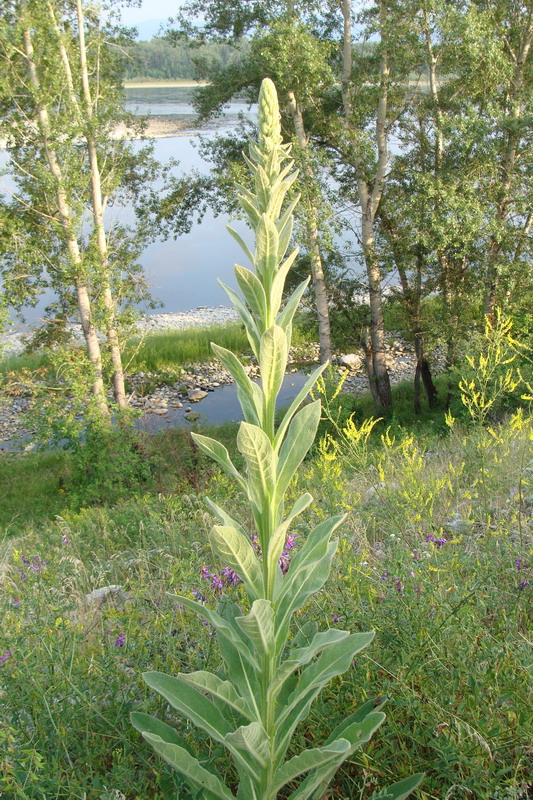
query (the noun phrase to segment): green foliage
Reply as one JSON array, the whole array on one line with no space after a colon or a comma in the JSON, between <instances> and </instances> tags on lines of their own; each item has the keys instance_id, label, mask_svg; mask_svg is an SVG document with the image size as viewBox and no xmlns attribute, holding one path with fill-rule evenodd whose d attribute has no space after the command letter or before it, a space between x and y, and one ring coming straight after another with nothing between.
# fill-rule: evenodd
<instances>
[{"instance_id":1,"label":"green foliage","mask_svg":"<svg viewBox=\"0 0 533 800\"><path fill-rule=\"evenodd\" d=\"M170 366L177 366L191 362L197 362L206 361L212 358L211 343L214 339L223 347L241 354L248 349L248 342L242 326L237 324L222 326L212 326L182 330L171 330L148 335L141 340L131 339L126 346L124 359L130 372L144 370L157 371Z\"/></svg>"},{"instance_id":2,"label":"green foliage","mask_svg":"<svg viewBox=\"0 0 533 800\"><path fill-rule=\"evenodd\" d=\"M526 800L531 776L527 753L533 734L533 716L530 709L531 541L533 443L531 421L522 415L493 428L496 436L479 429L454 429L441 440L397 434L393 447L378 436L366 468L357 471L342 449L328 460L319 452L303 464L288 501L309 490L317 501L295 520L293 532L302 544L309 529L340 507L349 515L324 593L310 597L297 615L290 645L303 659L308 637L331 623L357 631L376 629L372 647L360 652L346 673L318 697L307 720L299 724L290 756L328 741L335 727L358 721L350 718L361 702L366 713L378 710L388 695L386 736L375 737L336 774L329 793L347 800L369 800L375 792L423 768L427 776L419 795L424 800L446 797ZM7 530L17 534L1 544L0 656L12 652L0 666L0 791L10 798L69 800L86 795L88 800L165 800L169 797L194 798L176 771L139 746L138 733L128 724L128 712L144 713L144 722L166 716L165 737L175 728L188 749L207 769L215 766L233 787L237 777L221 747L211 746L156 695L148 697L140 671L192 674L198 686L206 669L221 677L221 661L211 627L178 605L168 592L205 597L204 613L222 597L210 581L220 574L204 532L215 521L202 502L206 490L218 506L231 504L239 524L248 527L251 512L221 471L208 478L205 460L197 468L209 483L177 494L141 494L140 487L107 507L72 509L52 481L59 457L33 453L0 460L0 485L17 492L21 525ZM106 585L122 585L127 596L125 605L113 600L99 607L86 604L85 594ZM187 447L170 432L153 445L175 453L166 470L173 474ZM489 443L485 475L491 517L481 502L480 444ZM225 588L225 601L245 605L243 584ZM38 567L37 554L47 563L37 570L22 562L23 555ZM448 539L440 546L426 537Z\"/></svg>"},{"instance_id":3,"label":"green foliage","mask_svg":"<svg viewBox=\"0 0 533 800\"><path fill-rule=\"evenodd\" d=\"M135 42L127 48L124 63L124 75L126 80L149 80L196 79L201 71L200 64L207 61L212 67L217 66L225 68L239 62L248 47L245 39L235 45L225 44L209 43L192 48L189 42L179 41L171 42L163 38L154 38L150 41Z\"/></svg>"},{"instance_id":4,"label":"green foliage","mask_svg":"<svg viewBox=\"0 0 533 800\"><path fill-rule=\"evenodd\" d=\"M148 685L162 695L171 706L231 753L239 778L238 797L273 800L286 786L293 800L305 800L322 796L337 769L367 742L385 718L381 712L369 710L357 720L340 727L322 747L306 749L285 761L296 726L307 718L314 700L329 682L348 670L356 654L372 641L374 633L353 633L333 629L304 636L301 647L289 649L291 621L312 594L320 591L327 580L338 543L330 538L345 517L327 518L312 529L287 570L282 570L288 531L313 499L307 493L297 498L288 516L284 518L285 496L315 438L320 416L320 401L300 405L325 367L317 369L300 397L289 408L275 429L276 401L287 365L293 318L308 279L299 284L280 311L286 275L298 252L286 256L292 232L294 201L282 212L283 200L296 178L289 157L290 148L282 145L277 94L272 80L264 79L259 98L259 144L250 141L248 163L254 179L254 192L240 185L239 201L256 235L255 254L241 243L256 272L237 266L234 274L245 299L224 286L242 321L252 350L260 366L261 387L253 383L234 354L216 344L212 347L236 381L244 418L239 427L236 446L246 462L244 474L238 471L224 445L204 435L192 434L200 449L215 460L245 494L252 514L260 556L254 551L252 535L226 511L209 501L223 525L214 525L209 537L214 556L242 581L249 601L247 614L237 604L221 602L216 612L185 596L177 598L183 606L204 618L214 627L225 665L226 681L211 673L168 675L150 672L143 675ZM203 797L235 798L224 778L187 751L172 732L159 724L134 715L132 721L162 758L186 777L192 791ZM404 797L417 787L422 776L415 777Z\"/></svg>"}]
</instances>

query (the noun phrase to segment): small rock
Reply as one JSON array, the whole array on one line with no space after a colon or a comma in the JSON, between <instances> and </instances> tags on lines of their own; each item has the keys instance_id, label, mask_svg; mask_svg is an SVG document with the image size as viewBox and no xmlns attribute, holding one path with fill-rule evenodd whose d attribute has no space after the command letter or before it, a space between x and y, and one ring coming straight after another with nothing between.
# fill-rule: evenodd
<instances>
[{"instance_id":1,"label":"small rock","mask_svg":"<svg viewBox=\"0 0 533 800\"><path fill-rule=\"evenodd\" d=\"M346 354L339 357L339 363L344 366L351 370L357 370L361 368L364 360L362 356L358 354L350 353L352 354Z\"/></svg>"},{"instance_id":2,"label":"small rock","mask_svg":"<svg viewBox=\"0 0 533 800\"><path fill-rule=\"evenodd\" d=\"M195 388L188 391L188 400L191 402L199 402L207 396L207 392L199 388Z\"/></svg>"},{"instance_id":3,"label":"small rock","mask_svg":"<svg viewBox=\"0 0 533 800\"><path fill-rule=\"evenodd\" d=\"M196 411L191 411L185 414L185 419L190 422L194 422L200 418L200 413Z\"/></svg>"}]
</instances>

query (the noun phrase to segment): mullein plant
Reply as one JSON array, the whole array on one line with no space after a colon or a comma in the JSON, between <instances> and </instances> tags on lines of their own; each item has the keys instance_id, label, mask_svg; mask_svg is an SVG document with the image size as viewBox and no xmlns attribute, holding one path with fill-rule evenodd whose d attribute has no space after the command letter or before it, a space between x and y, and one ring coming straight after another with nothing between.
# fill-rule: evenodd
<instances>
[{"instance_id":1,"label":"mullein plant","mask_svg":"<svg viewBox=\"0 0 533 800\"><path fill-rule=\"evenodd\" d=\"M158 754L183 775L193 796L205 800L274 800L280 795L291 800L319 800L338 767L368 740L385 719L380 702L368 701L338 725L322 746L304 750L286 759L295 727L309 715L312 703L326 684L352 667L355 655L373 640L374 633L351 633L331 628L317 633L316 625L307 624L291 639L291 617L325 584L338 543L331 536L345 518L341 515L322 522L311 531L286 570L279 566L292 523L312 502L312 496L304 492L287 513L283 502L290 483L314 441L321 413L320 400L303 404L325 366L317 368L276 426L276 401L286 370L294 315L309 279L299 285L281 309L285 279L298 251L286 255L291 238L297 197L283 209L286 196L296 179L289 145L282 145L278 102L274 83L265 78L259 95L259 143L251 142L246 160L254 178L255 192L239 186L239 201L255 234L255 253L251 252L238 233L229 228L253 266L254 271L235 265L235 275L243 296L224 286L243 322L261 373L261 386L251 380L233 352L213 344L213 350L235 380L243 416L236 442L247 466L243 475L236 469L224 445L211 438L193 433L196 445L213 459L233 478L248 499L256 530L252 534L213 501L206 501L219 520L208 536L215 556L242 579L248 601L246 609L224 599L215 611L187 597L176 598L187 609L196 613L215 629L225 667L225 674L198 671L171 676L157 672L144 673L145 682L183 716L229 750L239 779L236 796L206 758L198 760L176 730L145 713L132 713L132 722ZM373 796L395 800L407 797L423 777L419 775L395 784Z\"/></svg>"}]
</instances>

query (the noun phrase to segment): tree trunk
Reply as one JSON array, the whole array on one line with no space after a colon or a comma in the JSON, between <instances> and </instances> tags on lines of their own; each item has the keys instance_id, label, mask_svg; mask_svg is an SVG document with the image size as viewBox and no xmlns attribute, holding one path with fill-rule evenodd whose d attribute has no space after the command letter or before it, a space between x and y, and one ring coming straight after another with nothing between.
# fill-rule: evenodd
<instances>
[{"instance_id":1,"label":"tree trunk","mask_svg":"<svg viewBox=\"0 0 533 800\"><path fill-rule=\"evenodd\" d=\"M375 251L374 222L383 192L388 160L387 137L387 119L389 68L386 48L383 47L380 65L380 86L375 131L377 151L377 163L375 175L372 182L368 181L365 175L365 166L356 147L352 146L352 155L357 174L357 186L359 201L362 213L362 244L369 286L369 298L371 322L370 333L370 345L372 350L371 367L369 374L370 385L374 384L376 391L373 395L377 408L384 409L392 408L392 395L389 375L386 364L384 339L385 335L383 308L381 272ZM350 134L352 126L351 118L352 108L350 89L350 81L352 63L351 1L342 0L341 8L343 17L342 83L341 87L345 122ZM380 4L380 16L383 11L383 4Z\"/></svg>"},{"instance_id":2,"label":"tree trunk","mask_svg":"<svg viewBox=\"0 0 533 800\"><path fill-rule=\"evenodd\" d=\"M74 274L74 280L79 314L87 351L93 370L92 393L96 399L98 407L103 416L109 416L103 380L101 353L95 326L92 320L91 304L80 251L74 228L71 211L68 202L63 175L56 152L51 142L49 119L46 107L40 100L40 83L33 54L33 46L30 29L26 28L23 33L25 53L30 79L36 95L36 105L41 136L49 167L56 184L55 190L61 224L70 261ZM24 1L22 7L23 15L27 8Z\"/></svg>"},{"instance_id":3,"label":"tree trunk","mask_svg":"<svg viewBox=\"0 0 533 800\"><path fill-rule=\"evenodd\" d=\"M93 107L87 65L83 10L81 0L77 0L78 32L80 51L80 61L86 120L85 133L89 157L91 174L93 218L96 233L102 283L103 287L103 301L105 310L107 339L113 367L113 382L115 402L122 408L126 408L128 404L126 397L123 368L120 345L116 322L116 309L110 286L108 249L104 223L103 208L103 198L100 172L97 149L92 131Z\"/></svg>"},{"instance_id":4,"label":"tree trunk","mask_svg":"<svg viewBox=\"0 0 533 800\"><path fill-rule=\"evenodd\" d=\"M328 298L320 250L318 230L318 212L316 206L311 198L306 198L306 219L305 223L308 251L310 255L318 323L321 364L331 360L332 354ZM293 92L288 91L289 108L298 142L304 154L304 173L307 181L311 184L314 180L313 170L306 157L306 153L309 143L305 130L302 115Z\"/></svg>"}]
</instances>

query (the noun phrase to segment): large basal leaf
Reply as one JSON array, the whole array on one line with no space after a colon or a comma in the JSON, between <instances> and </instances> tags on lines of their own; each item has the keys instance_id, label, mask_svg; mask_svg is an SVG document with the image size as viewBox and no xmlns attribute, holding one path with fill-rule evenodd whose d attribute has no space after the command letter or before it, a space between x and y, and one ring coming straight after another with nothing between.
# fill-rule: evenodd
<instances>
[{"instance_id":1,"label":"large basal leaf","mask_svg":"<svg viewBox=\"0 0 533 800\"><path fill-rule=\"evenodd\" d=\"M373 794L369 800L404 800L420 785L424 778L425 773L418 773L408 778L398 782L385 789Z\"/></svg>"},{"instance_id":2,"label":"large basal leaf","mask_svg":"<svg viewBox=\"0 0 533 800\"><path fill-rule=\"evenodd\" d=\"M350 746L348 741L341 739L326 747L309 749L304 751L283 764L276 772L274 776L272 791L277 792L286 784L294 780L303 774L313 769L327 765L329 766L334 761L335 767L342 762L348 753Z\"/></svg>"},{"instance_id":3,"label":"large basal leaf","mask_svg":"<svg viewBox=\"0 0 533 800\"><path fill-rule=\"evenodd\" d=\"M226 787L221 778L204 768L197 759L192 756L183 748L175 744L166 743L157 735L150 733L143 733L144 738L149 742L157 753L174 768L195 784L203 788L221 800L235 800L235 795Z\"/></svg>"},{"instance_id":4,"label":"large basal leaf","mask_svg":"<svg viewBox=\"0 0 533 800\"><path fill-rule=\"evenodd\" d=\"M280 449L277 473L276 497L281 500L297 470L314 441L320 418L321 410L320 401L318 400L306 406L296 413L289 426L286 438Z\"/></svg>"},{"instance_id":5,"label":"large basal leaf","mask_svg":"<svg viewBox=\"0 0 533 800\"><path fill-rule=\"evenodd\" d=\"M260 366L263 391L266 404L267 398L270 403L274 403L282 384L287 363L288 351L288 344L285 332L278 325L273 325L261 337L259 362Z\"/></svg>"},{"instance_id":6,"label":"large basal leaf","mask_svg":"<svg viewBox=\"0 0 533 800\"><path fill-rule=\"evenodd\" d=\"M142 712L131 712L130 719L134 727L143 735L146 733L157 735L165 742L178 745L190 753L190 748L183 738L171 727L160 720Z\"/></svg>"},{"instance_id":7,"label":"large basal leaf","mask_svg":"<svg viewBox=\"0 0 533 800\"><path fill-rule=\"evenodd\" d=\"M225 446L216 440L206 436L196 433L192 433L191 436L200 449L217 463L232 477L237 481L241 488L246 489L246 483L231 461L229 454Z\"/></svg>"},{"instance_id":8,"label":"large basal leaf","mask_svg":"<svg viewBox=\"0 0 533 800\"><path fill-rule=\"evenodd\" d=\"M234 265L234 271L237 282L252 312L255 316L257 321L265 319L267 306L266 296L262 284L253 272L239 265Z\"/></svg>"},{"instance_id":9,"label":"large basal leaf","mask_svg":"<svg viewBox=\"0 0 533 800\"><path fill-rule=\"evenodd\" d=\"M309 394L320 376L328 365L327 363L321 365L314 370L287 410L277 430L275 438L275 448L278 449L284 438L287 429L294 415L302 403Z\"/></svg>"},{"instance_id":10,"label":"large basal leaf","mask_svg":"<svg viewBox=\"0 0 533 800\"><path fill-rule=\"evenodd\" d=\"M251 544L246 537L235 528L226 526L214 526L209 535L210 543L215 554L229 567L236 572L246 584L251 596L255 598L260 597L263 591L263 577L260 562Z\"/></svg>"},{"instance_id":11,"label":"large basal leaf","mask_svg":"<svg viewBox=\"0 0 533 800\"><path fill-rule=\"evenodd\" d=\"M180 713L199 727L206 731L211 738L222 743L227 735L232 729L230 723L222 714L212 701L203 694L177 677L171 676L158 672L148 672L143 674L143 678L149 686L160 694Z\"/></svg>"},{"instance_id":12,"label":"large basal leaf","mask_svg":"<svg viewBox=\"0 0 533 800\"><path fill-rule=\"evenodd\" d=\"M240 627L254 645L255 650L262 654L269 655L272 651L274 643L274 613L271 602L265 599L259 599L254 601L250 613L244 616L237 617L236 621Z\"/></svg>"},{"instance_id":13,"label":"large basal leaf","mask_svg":"<svg viewBox=\"0 0 533 800\"><path fill-rule=\"evenodd\" d=\"M269 439L265 432L260 428L245 422L241 422L237 437L237 447L244 457L248 468L248 490L258 509L262 509L263 505L270 500L271 489L275 480L276 458Z\"/></svg>"},{"instance_id":14,"label":"large basal leaf","mask_svg":"<svg viewBox=\"0 0 533 800\"><path fill-rule=\"evenodd\" d=\"M232 684L207 671L197 671L190 673L180 673L178 676L179 679L188 683L200 691L209 693L213 697L222 701L246 718L253 722L255 718L247 700L240 696Z\"/></svg>"}]
</instances>

